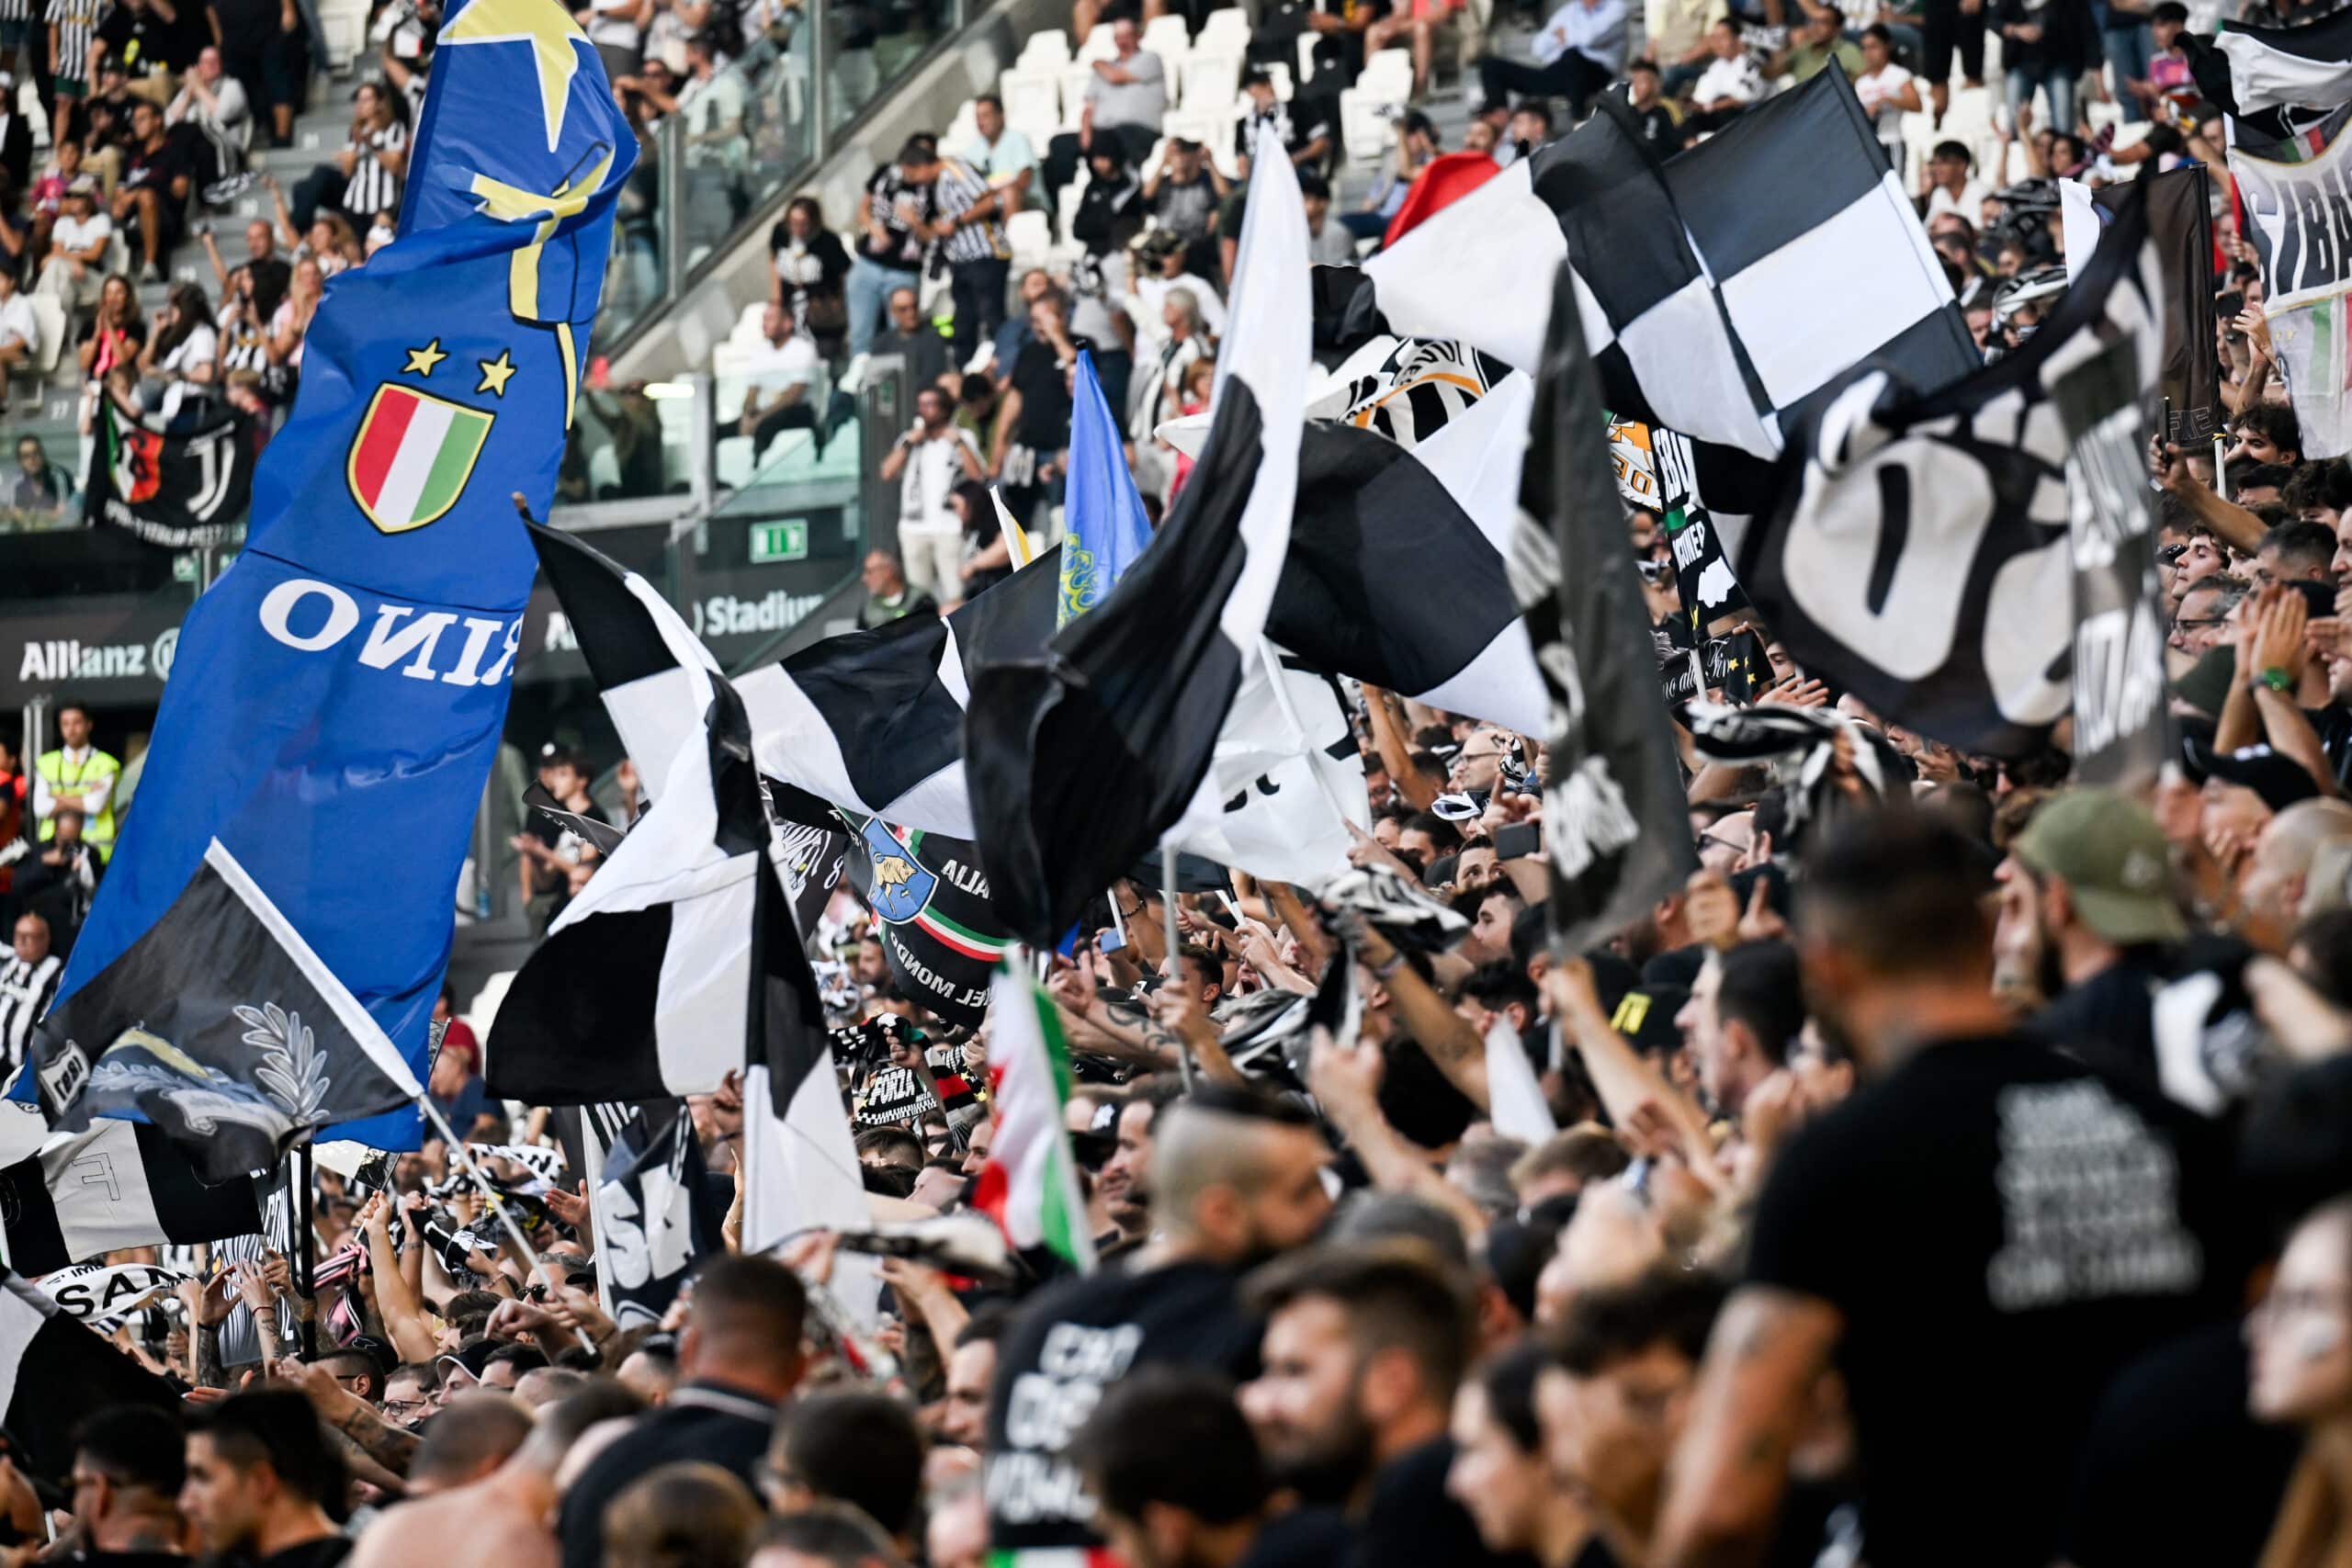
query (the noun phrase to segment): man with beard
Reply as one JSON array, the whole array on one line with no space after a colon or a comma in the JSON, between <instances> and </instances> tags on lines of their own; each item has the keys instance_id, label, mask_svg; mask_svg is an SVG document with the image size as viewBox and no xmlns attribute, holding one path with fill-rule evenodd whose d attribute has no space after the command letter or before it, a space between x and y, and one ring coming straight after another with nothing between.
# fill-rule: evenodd
<instances>
[{"instance_id":1,"label":"man with beard","mask_svg":"<svg viewBox=\"0 0 2352 1568\"><path fill-rule=\"evenodd\" d=\"M1300 1523L1317 1528L1327 1553L1344 1546L1344 1535L1329 1517L1307 1520L1295 1510L1283 1524L1267 1525L1274 1486L1249 1424L1236 1405L1230 1385L1212 1373L1158 1367L1125 1380L1108 1391L1074 1447L1084 1455L1088 1486L1100 1502L1099 1519L1120 1561L1133 1568L1254 1568L1291 1560L1282 1553Z\"/></svg>"},{"instance_id":2,"label":"man with beard","mask_svg":"<svg viewBox=\"0 0 2352 1568\"><path fill-rule=\"evenodd\" d=\"M1175 1075L1159 1074L1147 1077L1120 1109L1116 1123L1115 1146L1099 1173L1098 1190L1110 1214L1125 1235L1140 1235L1149 1227L1150 1196L1148 1177L1154 1148L1153 1124L1182 1094L1182 1081Z\"/></svg>"},{"instance_id":3,"label":"man with beard","mask_svg":"<svg viewBox=\"0 0 2352 1568\"><path fill-rule=\"evenodd\" d=\"M1816 1385L1834 1360L1847 1381L1863 1487L1863 1529L1872 1562L2043 1568L2059 1551L2067 1495L2093 1405L2116 1371L2154 1342L2233 1312L2245 1281L2247 1239L2229 1207L2227 1147L2150 1091L2101 1077L2079 1061L2012 1030L2007 1007L1993 993L1994 950L1979 844L1934 813L1881 812L1833 823L1809 861L1796 942L1816 1021L1852 1047L1866 1087L1798 1132L1764 1179L1745 1274L1712 1338L1649 1562L1667 1568L1761 1558L1788 1486L1790 1458L1815 1406Z\"/></svg>"},{"instance_id":4,"label":"man with beard","mask_svg":"<svg viewBox=\"0 0 2352 1568\"><path fill-rule=\"evenodd\" d=\"M1154 1122L1149 1179L1157 1234L1126 1271L1071 1280L1035 1296L1002 1346L989 1414L984 1480L994 1550L1100 1545L1073 1443L1080 1425L1107 1388L1143 1365L1173 1364L1245 1375L1256 1370L1260 1325L1238 1300L1237 1277L1253 1264L1309 1241L1330 1210L1321 1177L1328 1150L1312 1117L1295 1107L1252 1090L1209 1084Z\"/></svg>"},{"instance_id":5,"label":"man with beard","mask_svg":"<svg viewBox=\"0 0 2352 1568\"><path fill-rule=\"evenodd\" d=\"M2039 809L1996 874L2003 888L1996 950L2015 983L2031 975L2036 991L2050 1003L2033 1021L2032 1032L2055 1045L2109 1049L2141 1067L2154 1069L2155 1056L2152 997L2170 970L2169 951L2188 939L2188 924L2172 899L2168 847L2155 818L2136 801L2107 789L2075 789Z\"/></svg>"},{"instance_id":6,"label":"man with beard","mask_svg":"<svg viewBox=\"0 0 2352 1568\"><path fill-rule=\"evenodd\" d=\"M1355 1529L1354 1568L1528 1563L1532 1559L1487 1551L1470 1516L1445 1490L1455 1452L1449 1432L1453 1404L1475 1340L1474 1304L1441 1270L1432 1253L1420 1242L1398 1239L1321 1247L1270 1265L1250 1280L1245 1300L1266 1316L1262 1373L1240 1391L1240 1401L1278 1481L1295 1488L1306 1502L1340 1506Z\"/></svg>"},{"instance_id":7,"label":"man with beard","mask_svg":"<svg viewBox=\"0 0 2352 1568\"><path fill-rule=\"evenodd\" d=\"M177 1500L205 1551L218 1558L245 1560L265 1568L331 1568L349 1554L352 1543L339 1533L325 1506L342 1499L347 1483L345 1464L306 1397L288 1389L244 1393L195 1410L188 1422L185 1479Z\"/></svg>"}]
</instances>

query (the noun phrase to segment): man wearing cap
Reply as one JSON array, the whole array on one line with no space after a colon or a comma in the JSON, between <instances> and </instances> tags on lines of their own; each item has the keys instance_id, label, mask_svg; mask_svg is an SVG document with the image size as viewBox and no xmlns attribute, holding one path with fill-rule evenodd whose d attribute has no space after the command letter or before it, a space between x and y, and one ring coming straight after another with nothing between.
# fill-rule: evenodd
<instances>
[{"instance_id":1,"label":"man wearing cap","mask_svg":"<svg viewBox=\"0 0 2352 1568\"><path fill-rule=\"evenodd\" d=\"M2134 799L2109 790L2078 788L2042 806L1996 872L2003 895L1995 946L2007 980L2030 983L2049 1004L2031 1021L2031 1032L2057 1046L2106 1046L2143 1066L2154 1063L2152 996L2167 976L2168 952L2187 940L2189 929L2172 896L2168 845L2154 816Z\"/></svg>"}]
</instances>

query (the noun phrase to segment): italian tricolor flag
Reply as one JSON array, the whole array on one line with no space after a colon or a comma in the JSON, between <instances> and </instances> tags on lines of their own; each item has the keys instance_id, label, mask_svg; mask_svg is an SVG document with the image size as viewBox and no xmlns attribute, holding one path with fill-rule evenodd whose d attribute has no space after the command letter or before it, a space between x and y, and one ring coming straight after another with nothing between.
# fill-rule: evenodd
<instances>
[{"instance_id":1,"label":"italian tricolor flag","mask_svg":"<svg viewBox=\"0 0 2352 1568\"><path fill-rule=\"evenodd\" d=\"M981 962L1000 963L1012 944L1009 937L984 933L940 913L933 903L928 903L908 923L935 938L949 949ZM907 848L910 855L921 865L920 852L924 832L889 825L887 831Z\"/></svg>"},{"instance_id":2,"label":"italian tricolor flag","mask_svg":"<svg viewBox=\"0 0 2352 1568\"><path fill-rule=\"evenodd\" d=\"M1044 1247L1081 1271L1091 1271L1096 1262L1064 1120L1064 1108L1072 1089L1068 1053L1052 1000L1042 988L1007 962L999 962L990 1006L989 1071L999 1122L988 1161L979 1177L976 1204L996 1220L1015 1249Z\"/></svg>"}]
</instances>

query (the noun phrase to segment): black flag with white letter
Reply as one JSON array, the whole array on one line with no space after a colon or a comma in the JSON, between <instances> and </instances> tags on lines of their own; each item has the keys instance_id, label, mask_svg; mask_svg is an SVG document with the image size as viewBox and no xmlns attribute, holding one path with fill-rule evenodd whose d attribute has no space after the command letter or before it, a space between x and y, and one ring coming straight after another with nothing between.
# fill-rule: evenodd
<instances>
[{"instance_id":1,"label":"black flag with white letter","mask_svg":"<svg viewBox=\"0 0 2352 1568\"><path fill-rule=\"evenodd\" d=\"M1609 458L1598 381L1574 296L1575 276L1564 264L1557 272L1548 337L1532 420L1532 451L1548 455L1526 468L1510 571L1554 705L1544 837L1553 862L1552 925L1555 950L1572 953L1607 938L1681 884L1696 865L1674 739L1658 694L1641 585L1625 553L1623 514Z\"/></svg>"},{"instance_id":2,"label":"black flag with white letter","mask_svg":"<svg viewBox=\"0 0 2352 1568\"><path fill-rule=\"evenodd\" d=\"M96 412L97 429L85 485L85 519L122 528L148 543L177 550L226 545L242 530L249 507L255 458L251 420L245 414L230 412L199 429L171 434L150 429L117 408L110 397L100 397Z\"/></svg>"},{"instance_id":3,"label":"black flag with white letter","mask_svg":"<svg viewBox=\"0 0 2352 1568\"><path fill-rule=\"evenodd\" d=\"M2070 543L2075 585L2075 626L2073 649L2074 750L2076 774L2083 783L2130 788L2153 782L2175 751L2165 668L2165 619L2159 608L2150 491L2145 479L2142 367L2147 346L2127 335L2109 344L2089 361L2057 379L2053 392L2072 445L2067 463Z\"/></svg>"},{"instance_id":4,"label":"black flag with white letter","mask_svg":"<svg viewBox=\"0 0 2352 1568\"><path fill-rule=\"evenodd\" d=\"M624 1327L660 1322L697 1258L724 1249L721 1215L707 1200L700 1146L682 1100L642 1110L606 1151L594 1211L599 1284L609 1281L613 1317Z\"/></svg>"},{"instance_id":5,"label":"black flag with white letter","mask_svg":"<svg viewBox=\"0 0 2352 1568\"><path fill-rule=\"evenodd\" d=\"M2036 750L2072 704L2074 615L2069 548L2068 435L2052 389L2120 339L2136 344L2132 386L2153 389L2161 342L2162 272L2135 187L2055 312L2018 352L1954 384L1919 396L1872 367L1856 371L1808 409L1791 432L1778 509L1746 533L1737 578L1795 660L1845 686L1885 719L1964 750L2014 758Z\"/></svg>"}]
</instances>

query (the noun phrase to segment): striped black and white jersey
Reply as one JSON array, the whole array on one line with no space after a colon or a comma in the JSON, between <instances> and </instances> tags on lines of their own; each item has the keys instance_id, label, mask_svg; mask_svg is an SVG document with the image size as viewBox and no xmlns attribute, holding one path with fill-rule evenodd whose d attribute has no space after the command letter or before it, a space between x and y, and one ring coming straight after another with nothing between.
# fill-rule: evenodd
<instances>
[{"instance_id":1,"label":"striped black and white jersey","mask_svg":"<svg viewBox=\"0 0 2352 1568\"><path fill-rule=\"evenodd\" d=\"M982 175L967 164L955 158L944 158L933 187L934 222L962 214L989 195L989 187ZM951 264L1009 259L1012 254L1001 222L993 218L956 230L939 242L944 259Z\"/></svg>"},{"instance_id":2,"label":"striped black and white jersey","mask_svg":"<svg viewBox=\"0 0 2352 1568\"><path fill-rule=\"evenodd\" d=\"M220 329L219 369L222 375L240 369L264 370L269 363L265 332L250 311L246 311L236 322Z\"/></svg>"},{"instance_id":3,"label":"striped black and white jersey","mask_svg":"<svg viewBox=\"0 0 2352 1568\"><path fill-rule=\"evenodd\" d=\"M364 221L378 211L398 212L403 180L378 161L376 153L405 147L408 140L407 127L395 120L379 130L372 131L350 145L360 154L345 188L342 204L345 211Z\"/></svg>"},{"instance_id":4,"label":"striped black and white jersey","mask_svg":"<svg viewBox=\"0 0 2352 1568\"><path fill-rule=\"evenodd\" d=\"M57 28L57 43L52 73L57 76L86 84L90 79L90 48L97 31L112 9L111 0L49 0L44 20Z\"/></svg>"},{"instance_id":5,"label":"striped black and white jersey","mask_svg":"<svg viewBox=\"0 0 2352 1568\"><path fill-rule=\"evenodd\" d=\"M34 1026L54 997L63 965L62 958L52 953L32 964L12 953L0 966L0 1048L5 1048L10 1071L25 1059Z\"/></svg>"},{"instance_id":6,"label":"striped black and white jersey","mask_svg":"<svg viewBox=\"0 0 2352 1568\"><path fill-rule=\"evenodd\" d=\"M0 0L0 23L30 21L33 15L30 0Z\"/></svg>"}]
</instances>

